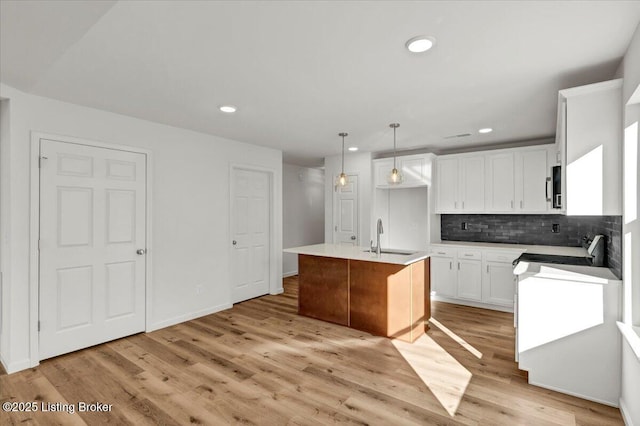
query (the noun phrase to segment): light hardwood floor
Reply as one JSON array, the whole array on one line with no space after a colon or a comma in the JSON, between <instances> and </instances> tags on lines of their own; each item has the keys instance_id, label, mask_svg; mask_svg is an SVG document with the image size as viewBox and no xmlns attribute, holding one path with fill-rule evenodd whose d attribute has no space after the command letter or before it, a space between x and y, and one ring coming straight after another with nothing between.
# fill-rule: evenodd
<instances>
[{"instance_id":1,"label":"light hardwood floor","mask_svg":"<svg viewBox=\"0 0 640 426\"><path fill-rule=\"evenodd\" d=\"M196 424L320 425L336 423L395 425L422 424L544 425L548 424L585 425L621 425L623 420L617 409L528 385L524 376L513 361L514 333L511 314L434 302L432 316L436 321L427 334L411 345L297 315L297 277L285 279L285 293L277 296L267 296L241 303L228 310L147 334L140 334L44 361L36 368L11 375L0 375L0 401L97 402L113 404L111 413L0 413L0 424L87 424L91 425Z\"/></svg>"}]
</instances>

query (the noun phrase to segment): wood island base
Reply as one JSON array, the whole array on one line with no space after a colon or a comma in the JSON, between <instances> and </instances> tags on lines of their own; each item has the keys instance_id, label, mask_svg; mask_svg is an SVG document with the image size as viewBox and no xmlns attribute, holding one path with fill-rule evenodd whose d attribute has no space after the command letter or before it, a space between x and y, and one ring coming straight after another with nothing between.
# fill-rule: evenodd
<instances>
[{"instance_id":1,"label":"wood island base","mask_svg":"<svg viewBox=\"0 0 640 426\"><path fill-rule=\"evenodd\" d=\"M339 324L376 335L412 342L425 333L426 324L430 316L429 258L405 265L299 254L299 287L298 314Z\"/></svg>"}]
</instances>

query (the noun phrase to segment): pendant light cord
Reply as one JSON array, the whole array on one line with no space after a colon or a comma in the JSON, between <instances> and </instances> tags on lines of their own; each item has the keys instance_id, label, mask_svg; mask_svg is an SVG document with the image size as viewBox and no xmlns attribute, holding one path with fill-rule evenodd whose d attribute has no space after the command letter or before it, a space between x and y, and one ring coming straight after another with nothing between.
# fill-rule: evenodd
<instances>
[{"instance_id":1,"label":"pendant light cord","mask_svg":"<svg viewBox=\"0 0 640 426\"><path fill-rule=\"evenodd\" d=\"M396 126L393 127L394 137L394 169L396 169Z\"/></svg>"},{"instance_id":2,"label":"pendant light cord","mask_svg":"<svg viewBox=\"0 0 640 426\"><path fill-rule=\"evenodd\" d=\"M344 140L345 136L343 134L342 136L342 173L344 173Z\"/></svg>"}]
</instances>

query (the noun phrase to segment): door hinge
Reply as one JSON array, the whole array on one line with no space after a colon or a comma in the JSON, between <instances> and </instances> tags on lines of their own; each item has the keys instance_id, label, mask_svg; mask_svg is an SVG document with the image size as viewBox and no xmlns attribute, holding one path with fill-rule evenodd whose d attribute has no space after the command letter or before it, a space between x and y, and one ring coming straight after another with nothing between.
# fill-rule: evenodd
<instances>
[{"instance_id":1,"label":"door hinge","mask_svg":"<svg viewBox=\"0 0 640 426\"><path fill-rule=\"evenodd\" d=\"M49 158L45 156L40 156L38 160L38 167L41 168L42 166L42 162L43 160L47 160Z\"/></svg>"}]
</instances>

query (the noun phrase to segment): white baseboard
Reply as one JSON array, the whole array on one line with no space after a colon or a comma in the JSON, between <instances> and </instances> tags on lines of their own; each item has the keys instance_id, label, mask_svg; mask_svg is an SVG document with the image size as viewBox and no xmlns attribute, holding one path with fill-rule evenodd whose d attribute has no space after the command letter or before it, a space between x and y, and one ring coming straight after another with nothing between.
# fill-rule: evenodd
<instances>
[{"instance_id":1,"label":"white baseboard","mask_svg":"<svg viewBox=\"0 0 640 426\"><path fill-rule=\"evenodd\" d=\"M536 383L533 381L529 380L529 384L561 393L569 395L590 401L596 402L602 404L617 408L619 408L618 401L608 401L583 395L578 393L547 385L543 384Z\"/></svg>"},{"instance_id":2,"label":"white baseboard","mask_svg":"<svg viewBox=\"0 0 640 426\"><path fill-rule=\"evenodd\" d=\"M32 367L31 359L27 358L16 362L11 363L7 362L0 354L0 361L7 374L11 374L20 371L28 369Z\"/></svg>"},{"instance_id":3,"label":"white baseboard","mask_svg":"<svg viewBox=\"0 0 640 426\"><path fill-rule=\"evenodd\" d=\"M270 292L271 295L276 295L284 293L284 289L283 288L279 288L274 291Z\"/></svg>"},{"instance_id":4,"label":"white baseboard","mask_svg":"<svg viewBox=\"0 0 640 426\"><path fill-rule=\"evenodd\" d=\"M511 307L496 305L479 302L470 301L434 295L435 296L431 296L431 300L461 305L474 307L504 312L513 313L513 307Z\"/></svg>"},{"instance_id":5,"label":"white baseboard","mask_svg":"<svg viewBox=\"0 0 640 426\"><path fill-rule=\"evenodd\" d=\"M619 403L620 410L623 418L623 420L626 426L635 426L629 414L629 411L625 402L622 398L620 398Z\"/></svg>"},{"instance_id":6,"label":"white baseboard","mask_svg":"<svg viewBox=\"0 0 640 426\"><path fill-rule=\"evenodd\" d=\"M297 270L295 271L287 272L283 273L283 278L286 278L292 276L298 275L298 271Z\"/></svg>"},{"instance_id":7,"label":"white baseboard","mask_svg":"<svg viewBox=\"0 0 640 426\"><path fill-rule=\"evenodd\" d=\"M150 332L184 322L197 318L218 312L224 310L232 308L232 304L228 303L219 305L209 308L178 316L165 320L154 323L147 327L146 332Z\"/></svg>"}]
</instances>

